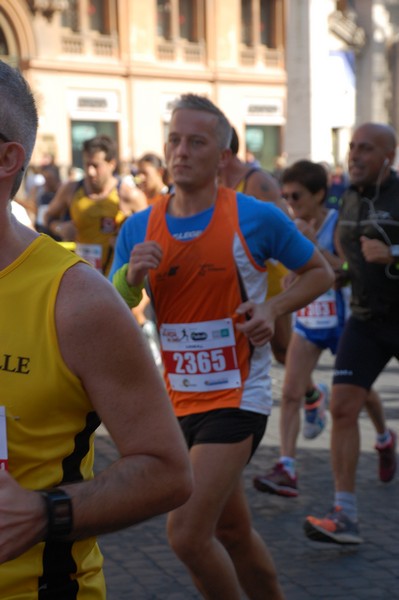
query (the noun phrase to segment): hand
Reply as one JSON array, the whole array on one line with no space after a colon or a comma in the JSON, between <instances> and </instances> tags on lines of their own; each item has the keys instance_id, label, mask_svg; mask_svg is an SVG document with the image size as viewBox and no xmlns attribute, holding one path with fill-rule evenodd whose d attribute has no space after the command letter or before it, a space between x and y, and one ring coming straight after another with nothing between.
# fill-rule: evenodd
<instances>
[{"instance_id":1,"label":"hand","mask_svg":"<svg viewBox=\"0 0 399 600\"><path fill-rule=\"evenodd\" d=\"M45 537L47 525L47 521L45 503L39 493L21 487L7 471L0 470L0 564L13 559L19 556Z\"/></svg>"},{"instance_id":2,"label":"hand","mask_svg":"<svg viewBox=\"0 0 399 600\"><path fill-rule=\"evenodd\" d=\"M274 334L274 320L266 303L258 304L250 300L239 306L236 310L237 314L245 314L248 319L244 322L240 322L236 324L236 329L246 335L253 346L261 346L270 341Z\"/></svg>"},{"instance_id":3,"label":"hand","mask_svg":"<svg viewBox=\"0 0 399 600\"><path fill-rule=\"evenodd\" d=\"M390 254L389 247L383 242L379 240L367 238L365 235L360 237L361 246L361 250L366 261L367 262L381 264L388 264L392 262L392 258Z\"/></svg>"},{"instance_id":4,"label":"hand","mask_svg":"<svg viewBox=\"0 0 399 600\"><path fill-rule=\"evenodd\" d=\"M158 267L162 259L163 252L161 247L156 241L146 241L135 245L130 255L128 269L126 278L127 282L130 286L136 286L141 284L148 273L149 269L154 269Z\"/></svg>"}]
</instances>

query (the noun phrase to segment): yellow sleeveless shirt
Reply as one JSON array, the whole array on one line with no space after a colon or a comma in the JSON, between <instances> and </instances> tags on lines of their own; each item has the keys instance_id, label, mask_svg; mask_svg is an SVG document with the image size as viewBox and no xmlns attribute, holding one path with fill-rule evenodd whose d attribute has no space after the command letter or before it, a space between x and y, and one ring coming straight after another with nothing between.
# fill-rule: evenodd
<instances>
[{"instance_id":1,"label":"yellow sleeveless shirt","mask_svg":"<svg viewBox=\"0 0 399 600\"><path fill-rule=\"evenodd\" d=\"M120 227L126 216L120 208L118 188L114 188L107 197L99 200L94 200L87 196L84 187L83 182L80 183L71 202L70 211L71 217L76 227L76 232L77 252L82 249L81 255L95 266L93 262L90 258L90 247L97 247L99 251L99 262L98 269L107 275L112 264L114 244Z\"/></svg>"},{"instance_id":2,"label":"yellow sleeveless shirt","mask_svg":"<svg viewBox=\"0 0 399 600\"><path fill-rule=\"evenodd\" d=\"M93 476L93 433L99 422L79 379L68 369L60 353L55 326L55 304L60 282L65 271L78 262L79 258L42 234L10 265L0 272L0 341L0 406L5 407L6 439L9 472L23 487L35 490L54 487L63 483L88 479ZM64 543L56 542L38 544L18 558L0 566L0 599L40 600L42 591L46 599L97 600L105 598L104 583L102 571L102 558L94 538L81 541Z\"/></svg>"}]
</instances>

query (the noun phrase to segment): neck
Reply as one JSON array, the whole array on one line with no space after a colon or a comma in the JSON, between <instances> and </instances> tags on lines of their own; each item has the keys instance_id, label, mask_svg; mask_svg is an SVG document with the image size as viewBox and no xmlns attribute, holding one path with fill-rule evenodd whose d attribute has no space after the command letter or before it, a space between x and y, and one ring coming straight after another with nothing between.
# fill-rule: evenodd
<instances>
[{"instance_id":1,"label":"neck","mask_svg":"<svg viewBox=\"0 0 399 600\"><path fill-rule=\"evenodd\" d=\"M22 253L37 236L37 233L21 224L11 213L11 205L9 205L1 215L0 224L0 270L2 270L8 266L18 258Z\"/></svg>"},{"instance_id":2,"label":"neck","mask_svg":"<svg viewBox=\"0 0 399 600\"><path fill-rule=\"evenodd\" d=\"M93 199L99 199L106 198L116 186L117 182L116 178L112 176L107 182L103 185L101 190L93 190L88 179L85 182L85 187L88 195Z\"/></svg>"},{"instance_id":3,"label":"neck","mask_svg":"<svg viewBox=\"0 0 399 600\"><path fill-rule=\"evenodd\" d=\"M192 191L176 186L175 191L169 202L168 212L173 216L180 217L186 217L195 215L209 208L215 204L218 190L216 183L202 190L192 190Z\"/></svg>"},{"instance_id":4,"label":"neck","mask_svg":"<svg viewBox=\"0 0 399 600\"><path fill-rule=\"evenodd\" d=\"M251 168L240 160L236 155L230 162L224 171L222 177L223 185L230 188L235 189L242 179Z\"/></svg>"},{"instance_id":5,"label":"neck","mask_svg":"<svg viewBox=\"0 0 399 600\"><path fill-rule=\"evenodd\" d=\"M328 208L323 205L324 206L320 206L314 218L315 220L315 230L318 231L325 219L328 212Z\"/></svg>"}]
</instances>

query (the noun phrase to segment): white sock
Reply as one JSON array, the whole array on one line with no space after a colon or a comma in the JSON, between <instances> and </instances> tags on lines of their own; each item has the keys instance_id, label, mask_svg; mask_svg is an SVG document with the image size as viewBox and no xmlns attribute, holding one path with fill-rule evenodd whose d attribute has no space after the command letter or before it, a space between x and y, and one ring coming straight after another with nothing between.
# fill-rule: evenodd
<instances>
[{"instance_id":1,"label":"white sock","mask_svg":"<svg viewBox=\"0 0 399 600\"><path fill-rule=\"evenodd\" d=\"M389 430L387 428L383 434L377 434L376 439L377 445L380 446L384 446L390 443L391 439L391 434Z\"/></svg>"},{"instance_id":2,"label":"white sock","mask_svg":"<svg viewBox=\"0 0 399 600\"><path fill-rule=\"evenodd\" d=\"M334 507L341 507L346 516L353 521L356 522L358 517L357 514L357 507L356 496L354 493L346 492L335 492Z\"/></svg>"},{"instance_id":3,"label":"white sock","mask_svg":"<svg viewBox=\"0 0 399 600\"><path fill-rule=\"evenodd\" d=\"M295 477L295 462L296 462L294 458L286 456L281 456L278 462L283 465L285 470L288 472L291 477Z\"/></svg>"}]
</instances>

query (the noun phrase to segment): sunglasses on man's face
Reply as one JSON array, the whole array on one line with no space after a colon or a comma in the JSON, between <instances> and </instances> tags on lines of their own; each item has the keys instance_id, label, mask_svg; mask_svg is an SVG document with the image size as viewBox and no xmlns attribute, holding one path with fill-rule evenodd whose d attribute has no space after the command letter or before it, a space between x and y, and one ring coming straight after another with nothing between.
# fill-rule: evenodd
<instances>
[{"instance_id":1,"label":"sunglasses on man's face","mask_svg":"<svg viewBox=\"0 0 399 600\"><path fill-rule=\"evenodd\" d=\"M301 199L302 194L298 192L294 192L290 194L288 193L283 193L282 196L285 200L292 200L296 202L297 201Z\"/></svg>"}]
</instances>

